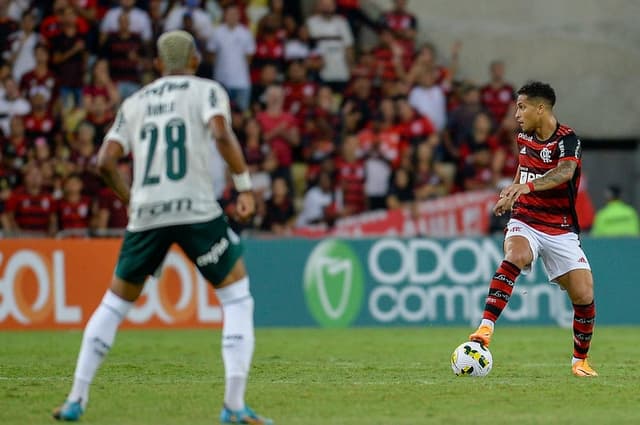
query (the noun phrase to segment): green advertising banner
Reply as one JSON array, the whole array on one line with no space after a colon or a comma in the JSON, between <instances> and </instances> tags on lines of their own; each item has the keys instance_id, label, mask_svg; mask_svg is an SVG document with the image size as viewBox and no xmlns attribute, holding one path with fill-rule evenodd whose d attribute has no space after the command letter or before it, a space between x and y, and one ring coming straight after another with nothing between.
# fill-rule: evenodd
<instances>
[{"instance_id":1,"label":"green advertising banner","mask_svg":"<svg viewBox=\"0 0 640 425\"><path fill-rule=\"evenodd\" d=\"M489 282L502 258L502 240L489 238L423 239L382 238L378 239L272 240L246 240L246 259L252 282L252 291L256 300L256 325L261 326L319 326L323 327L429 325L476 325L481 316ZM640 316L634 314L634 300L640 299L640 283L635 280L635 257L640 250L640 239L583 239L583 244L594 273L599 324L640 324ZM519 277L510 302L500 319L501 324L552 324L566 327L571 325L573 310L566 294L555 285L550 283L539 259L530 273Z\"/></svg>"}]
</instances>

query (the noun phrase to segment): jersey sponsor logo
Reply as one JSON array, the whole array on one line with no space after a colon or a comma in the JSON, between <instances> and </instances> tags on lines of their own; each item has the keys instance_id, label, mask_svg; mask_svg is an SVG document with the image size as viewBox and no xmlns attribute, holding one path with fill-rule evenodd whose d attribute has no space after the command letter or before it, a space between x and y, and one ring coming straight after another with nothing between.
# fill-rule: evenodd
<instances>
[{"instance_id":1,"label":"jersey sponsor logo","mask_svg":"<svg viewBox=\"0 0 640 425\"><path fill-rule=\"evenodd\" d=\"M519 183L521 184L525 184L535 179L542 177L542 174L534 173L523 171L521 171L520 175L520 179Z\"/></svg>"},{"instance_id":2,"label":"jersey sponsor logo","mask_svg":"<svg viewBox=\"0 0 640 425\"><path fill-rule=\"evenodd\" d=\"M217 264L222 256L223 256L229 247L229 240L223 236L218 242L214 244L208 252L198 257L196 261L198 266L202 267L206 266L210 264Z\"/></svg>"},{"instance_id":3,"label":"jersey sponsor logo","mask_svg":"<svg viewBox=\"0 0 640 425\"><path fill-rule=\"evenodd\" d=\"M552 151L547 147L544 147L540 152L540 158L542 159L544 163L548 163L552 162L551 155L552 155Z\"/></svg>"},{"instance_id":4,"label":"jersey sponsor logo","mask_svg":"<svg viewBox=\"0 0 640 425\"><path fill-rule=\"evenodd\" d=\"M357 318L360 312L364 295L364 288L363 267L357 255L346 242L334 240L326 240L317 245L309 256L304 269L304 290L306 303L314 319L321 325L325 327L347 327Z\"/></svg>"},{"instance_id":5,"label":"jersey sponsor logo","mask_svg":"<svg viewBox=\"0 0 640 425\"><path fill-rule=\"evenodd\" d=\"M166 92L170 92L176 90L185 90L189 88L189 81L185 81L180 82L176 83L177 82L165 82L159 86L153 87L148 88L143 91L142 96L156 95L161 96Z\"/></svg>"},{"instance_id":6,"label":"jersey sponsor logo","mask_svg":"<svg viewBox=\"0 0 640 425\"><path fill-rule=\"evenodd\" d=\"M192 208L193 201L189 198L180 198L167 201L162 201L149 204L144 204L134 209L132 215L138 219L143 218L152 218L164 214L172 214L190 211Z\"/></svg>"},{"instance_id":7,"label":"jersey sponsor logo","mask_svg":"<svg viewBox=\"0 0 640 425\"><path fill-rule=\"evenodd\" d=\"M152 104L147 105L147 111L146 116L156 116L165 114L170 113L175 111L175 101L170 103L166 103Z\"/></svg>"},{"instance_id":8,"label":"jersey sponsor logo","mask_svg":"<svg viewBox=\"0 0 640 425\"><path fill-rule=\"evenodd\" d=\"M531 142L533 142L533 137L522 132L518 134L518 137L528 141Z\"/></svg>"}]
</instances>

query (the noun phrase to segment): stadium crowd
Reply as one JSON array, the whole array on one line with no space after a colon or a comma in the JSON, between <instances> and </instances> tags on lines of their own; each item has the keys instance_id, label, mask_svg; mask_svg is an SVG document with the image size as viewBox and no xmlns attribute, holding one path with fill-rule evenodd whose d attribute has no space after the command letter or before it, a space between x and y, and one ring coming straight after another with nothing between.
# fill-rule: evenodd
<instances>
[{"instance_id":1,"label":"stadium crowd","mask_svg":"<svg viewBox=\"0 0 640 425\"><path fill-rule=\"evenodd\" d=\"M221 82L230 94L233 127L243 146L253 179L259 206L255 221L242 227L285 235L296 226L325 222L371 210L397 207L462 191L496 188L512 180L517 166L514 138L517 126L512 112L515 89L505 81L505 65L493 60L483 86L458 78L458 59L462 45L456 42L445 56L418 35L419 24L405 0L394 0L391 10L364 13L358 0L318 0L313 15L303 18L298 1L276 0L115 0L0 0L0 210L3 235L81 236L119 234L126 225L126 206L101 182L96 169L96 154L120 102L157 76L153 66L154 42L163 31L183 28L195 37L203 59L197 75ZM235 193L223 167L215 170L220 202L232 219ZM378 39L371 43L362 43L364 27ZM121 164L122 173L131 178L131 166L129 160Z\"/></svg>"}]
</instances>

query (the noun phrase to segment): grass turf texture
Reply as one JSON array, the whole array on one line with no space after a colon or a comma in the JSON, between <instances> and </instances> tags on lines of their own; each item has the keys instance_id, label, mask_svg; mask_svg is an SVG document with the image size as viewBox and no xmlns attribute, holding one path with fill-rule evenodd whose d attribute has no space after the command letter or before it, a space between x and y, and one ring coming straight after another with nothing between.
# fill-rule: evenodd
<instances>
[{"instance_id":1,"label":"grass turf texture","mask_svg":"<svg viewBox=\"0 0 640 425\"><path fill-rule=\"evenodd\" d=\"M260 329L257 333L257 347L247 397L248 403L260 413L273 418L278 425L349 425L371 424L390 425L443 424L575 424L580 417L592 424L640 424L640 384L639 329L632 327L597 327L591 357L600 377L593 379L575 378L570 373L571 331L566 329L498 326L491 348L495 366L487 378L460 378L453 375L449 363L450 353L471 331L466 328L409 328L332 330L310 329ZM93 384L89 407L81 421L86 424L179 425L217 424L223 391L223 368L221 363L219 331L171 331L122 331ZM62 402L69 389L81 336L81 332L0 332L0 424L46 424L55 422L49 417L51 409Z\"/></svg>"}]
</instances>

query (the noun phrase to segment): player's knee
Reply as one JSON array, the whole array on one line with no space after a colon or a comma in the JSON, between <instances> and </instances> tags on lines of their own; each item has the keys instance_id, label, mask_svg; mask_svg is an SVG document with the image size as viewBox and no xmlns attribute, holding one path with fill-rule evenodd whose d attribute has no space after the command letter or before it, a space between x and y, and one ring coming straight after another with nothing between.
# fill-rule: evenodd
<instances>
[{"instance_id":1,"label":"player's knee","mask_svg":"<svg viewBox=\"0 0 640 425\"><path fill-rule=\"evenodd\" d=\"M512 250L508 250L505 255L505 260L506 260L515 265L519 268L522 269L531 263L532 260L530 252L523 250L518 250L514 249Z\"/></svg>"}]
</instances>

